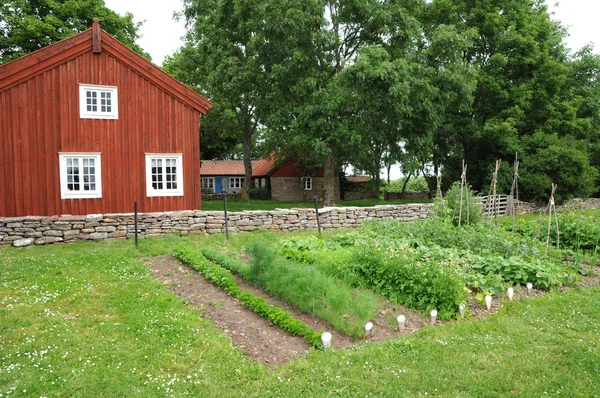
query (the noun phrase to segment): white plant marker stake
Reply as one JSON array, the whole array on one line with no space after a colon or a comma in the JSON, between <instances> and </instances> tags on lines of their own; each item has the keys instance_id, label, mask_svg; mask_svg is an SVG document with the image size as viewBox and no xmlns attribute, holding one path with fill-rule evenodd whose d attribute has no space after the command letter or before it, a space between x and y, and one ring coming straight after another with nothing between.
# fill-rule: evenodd
<instances>
[{"instance_id":1,"label":"white plant marker stake","mask_svg":"<svg viewBox=\"0 0 600 398\"><path fill-rule=\"evenodd\" d=\"M485 298L486 308L487 306L488 312L491 308L492 300L492 297L489 295L486 295Z\"/></svg>"},{"instance_id":2,"label":"white plant marker stake","mask_svg":"<svg viewBox=\"0 0 600 398\"><path fill-rule=\"evenodd\" d=\"M397 319L399 330L401 332L405 330L405 326L406 320L405 316L401 314L402 315L398 315Z\"/></svg>"},{"instance_id":3,"label":"white plant marker stake","mask_svg":"<svg viewBox=\"0 0 600 398\"><path fill-rule=\"evenodd\" d=\"M331 345L332 337L331 333L327 332L323 332L325 333L322 333L321 338L324 348L329 348Z\"/></svg>"},{"instance_id":4,"label":"white plant marker stake","mask_svg":"<svg viewBox=\"0 0 600 398\"><path fill-rule=\"evenodd\" d=\"M369 337L371 333L373 327L373 323L372 322L368 322L365 324L365 328L366 336Z\"/></svg>"},{"instance_id":5,"label":"white plant marker stake","mask_svg":"<svg viewBox=\"0 0 600 398\"><path fill-rule=\"evenodd\" d=\"M430 313L430 321L432 325L435 325L436 321L436 318L438 313L436 309L432 309Z\"/></svg>"},{"instance_id":6,"label":"white plant marker stake","mask_svg":"<svg viewBox=\"0 0 600 398\"><path fill-rule=\"evenodd\" d=\"M526 285L527 290L527 294L530 295L533 287L532 283L528 282Z\"/></svg>"},{"instance_id":7,"label":"white plant marker stake","mask_svg":"<svg viewBox=\"0 0 600 398\"><path fill-rule=\"evenodd\" d=\"M511 287L510 286L507 290L507 294L510 302L511 301L513 300L514 293L514 289Z\"/></svg>"},{"instance_id":8,"label":"white plant marker stake","mask_svg":"<svg viewBox=\"0 0 600 398\"><path fill-rule=\"evenodd\" d=\"M465 316L465 306L461 304L460 306L459 304L459 312L462 318L463 317Z\"/></svg>"}]
</instances>

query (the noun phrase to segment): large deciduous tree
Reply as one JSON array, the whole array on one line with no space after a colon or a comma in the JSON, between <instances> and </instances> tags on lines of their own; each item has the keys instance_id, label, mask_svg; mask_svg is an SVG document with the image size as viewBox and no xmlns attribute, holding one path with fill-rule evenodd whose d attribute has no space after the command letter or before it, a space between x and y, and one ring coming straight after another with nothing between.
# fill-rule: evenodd
<instances>
[{"instance_id":1,"label":"large deciduous tree","mask_svg":"<svg viewBox=\"0 0 600 398\"><path fill-rule=\"evenodd\" d=\"M341 163L351 163L360 147L361 135L370 133L348 127L353 110L344 105L348 99L344 84L340 84L338 77L347 67L355 62L361 49L368 46L387 46L411 41L418 26L413 10L421 1L363 0L338 0L320 1L314 0L302 12L311 14L307 19L315 22L290 37L290 51L278 69L274 79L276 90L273 97L278 98L278 108L269 113L269 127L272 137L279 137L279 141L294 147L296 151L320 159L324 169L325 190L324 201L328 206L334 202L335 173ZM300 73L293 73L300 67Z\"/></svg>"},{"instance_id":2,"label":"large deciduous tree","mask_svg":"<svg viewBox=\"0 0 600 398\"><path fill-rule=\"evenodd\" d=\"M583 72L594 63L589 54L581 54L571 58L563 43L566 32L562 26L551 19L543 0L432 0L425 18L431 27L441 23L454 25L461 31L473 31L474 46L464 53L464 59L477 69L477 86L473 103L469 112L456 112L447 119L435 138L438 148L443 148L442 157L446 177L443 181L448 184L460 176L462 158L469 164L469 180L477 190L484 190L490 179L490 169L497 158L510 162L518 151L523 168L521 176L530 182L525 184L523 193L527 198L544 197L542 191L550 191L551 177L559 174L561 170L587 170L583 161L575 168L566 157L568 153L580 160L589 156L590 134L596 134L597 128L592 126L598 110L598 89L589 72ZM565 198L575 193L588 194L593 190L593 184L585 189L575 188L571 183L588 184L590 180L588 175L573 176L573 181L559 183L558 196ZM552 147L556 142L555 135L563 138L560 145L569 147L557 158L550 162L551 154L559 155ZM550 163L541 168L542 159ZM506 180L509 187L512 176ZM525 172L537 175L525 176Z\"/></svg>"},{"instance_id":3,"label":"large deciduous tree","mask_svg":"<svg viewBox=\"0 0 600 398\"><path fill-rule=\"evenodd\" d=\"M353 164L374 176L377 195L381 187L380 172L386 160L404 161L406 167L410 162L409 172L415 172L415 159L419 165L432 162L432 135L441 123L448 107L464 108L470 104L474 87L474 80L470 68L459 56L469 47L469 41L449 26L439 26L428 35L419 31L415 32L413 40L401 46L395 45L362 48L358 59L338 75L345 99L341 104L349 113L346 130L354 130L359 142Z\"/></svg>"},{"instance_id":4,"label":"large deciduous tree","mask_svg":"<svg viewBox=\"0 0 600 398\"><path fill-rule=\"evenodd\" d=\"M209 112L206 119L212 119L203 136L205 140L211 132L215 137L215 142L230 136L242 144L245 177L242 189L242 197L246 198L252 175L251 155L258 134L262 128L261 113L268 96L268 86L269 72L264 68L269 64L269 60L264 58L267 52L262 48L269 45L264 38L265 19L269 12L271 1L245 0L184 0L184 10L182 16L186 19L187 31L185 46L165 62L165 68L177 78L207 95L215 104L215 109Z\"/></svg>"},{"instance_id":5,"label":"large deciduous tree","mask_svg":"<svg viewBox=\"0 0 600 398\"><path fill-rule=\"evenodd\" d=\"M139 30L140 24L133 21L133 16L130 12L122 16L106 7L104 0L3 0L0 4L0 64L4 63L90 28L94 18L99 18L102 24L102 28L141 55L150 58L135 41L139 38Z\"/></svg>"}]
</instances>

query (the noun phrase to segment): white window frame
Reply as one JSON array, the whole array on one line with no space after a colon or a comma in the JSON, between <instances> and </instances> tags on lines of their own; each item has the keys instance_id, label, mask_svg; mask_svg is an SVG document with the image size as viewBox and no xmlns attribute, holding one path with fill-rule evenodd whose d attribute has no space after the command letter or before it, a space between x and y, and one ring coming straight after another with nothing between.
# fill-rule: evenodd
<instances>
[{"instance_id":1,"label":"white window frame","mask_svg":"<svg viewBox=\"0 0 600 398\"><path fill-rule=\"evenodd\" d=\"M118 89L114 86L107 86L84 84L79 84L80 118L103 119L118 119ZM102 104L98 103L99 110L95 111L88 111L86 102L87 92L95 92L99 102L100 100L101 93L111 93L111 112L103 112L99 109Z\"/></svg>"},{"instance_id":2,"label":"white window frame","mask_svg":"<svg viewBox=\"0 0 600 398\"><path fill-rule=\"evenodd\" d=\"M213 177L202 177L201 180L201 190L210 189L212 189L213 194L215 191L215 178ZM204 187L204 182L206 181L210 181L212 186L213 187Z\"/></svg>"},{"instance_id":3,"label":"white window frame","mask_svg":"<svg viewBox=\"0 0 600 398\"><path fill-rule=\"evenodd\" d=\"M182 154L145 154L146 164L146 191L147 197L184 196L183 181L183 171ZM151 162L156 159L157 160L176 159L176 177L177 189L169 189L165 188L161 189L155 189L152 185L152 171ZM164 169L167 166L163 166L163 174L165 176L166 171ZM166 183L166 178L163 178L163 183Z\"/></svg>"},{"instance_id":4,"label":"white window frame","mask_svg":"<svg viewBox=\"0 0 600 398\"><path fill-rule=\"evenodd\" d=\"M312 177L304 177L303 180L303 186L304 190L312 190L313 185L312 182Z\"/></svg>"},{"instance_id":5,"label":"white window frame","mask_svg":"<svg viewBox=\"0 0 600 398\"><path fill-rule=\"evenodd\" d=\"M229 180L229 189L241 189L243 186L244 178L246 177L230 177Z\"/></svg>"},{"instance_id":6,"label":"white window frame","mask_svg":"<svg viewBox=\"0 0 600 398\"><path fill-rule=\"evenodd\" d=\"M60 177L61 199L75 199L98 198L102 197L101 153L65 153L59 152L59 165ZM96 172L94 173L95 179L96 189L86 191L82 189L75 191L70 191L68 188L67 165L67 159L78 159L80 163L78 166L80 171L80 180L79 184L83 187L82 175L83 161L84 157L86 159L94 159L95 163L94 167Z\"/></svg>"}]
</instances>

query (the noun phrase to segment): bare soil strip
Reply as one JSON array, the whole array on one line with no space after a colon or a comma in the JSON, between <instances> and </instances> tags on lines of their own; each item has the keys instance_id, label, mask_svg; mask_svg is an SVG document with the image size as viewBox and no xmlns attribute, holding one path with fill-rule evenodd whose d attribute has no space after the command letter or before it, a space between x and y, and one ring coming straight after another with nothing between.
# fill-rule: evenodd
<instances>
[{"instance_id":1,"label":"bare soil strip","mask_svg":"<svg viewBox=\"0 0 600 398\"><path fill-rule=\"evenodd\" d=\"M283 331L277 326L246 308L237 300L218 287L205 279L202 275L186 266L170 255L147 258L145 262L155 277L180 297L202 309L205 317L215 323L227 335L231 338L233 345L242 348L253 359L266 364L271 367L289 362L293 357L309 352L310 344L300 337L293 336Z\"/></svg>"}]
</instances>

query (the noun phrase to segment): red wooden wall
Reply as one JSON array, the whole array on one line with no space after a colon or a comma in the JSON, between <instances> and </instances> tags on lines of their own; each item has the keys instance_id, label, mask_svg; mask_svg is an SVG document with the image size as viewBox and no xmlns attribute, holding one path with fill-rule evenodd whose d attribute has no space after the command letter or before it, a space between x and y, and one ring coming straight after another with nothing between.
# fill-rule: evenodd
<instances>
[{"instance_id":1,"label":"red wooden wall","mask_svg":"<svg viewBox=\"0 0 600 398\"><path fill-rule=\"evenodd\" d=\"M133 202L137 200L140 212L199 209L201 205L200 182L200 163L199 112L155 84L106 51L96 54L92 53L90 44L89 51L80 52L67 62L51 68L0 93L0 217L35 215L46 215L133 212ZM102 199L61 199L59 169L59 152L100 152L102 167ZM184 197L146 197L145 153L183 153ZM79 83L118 86L119 120L81 119L79 109Z\"/></svg>"}]
</instances>

